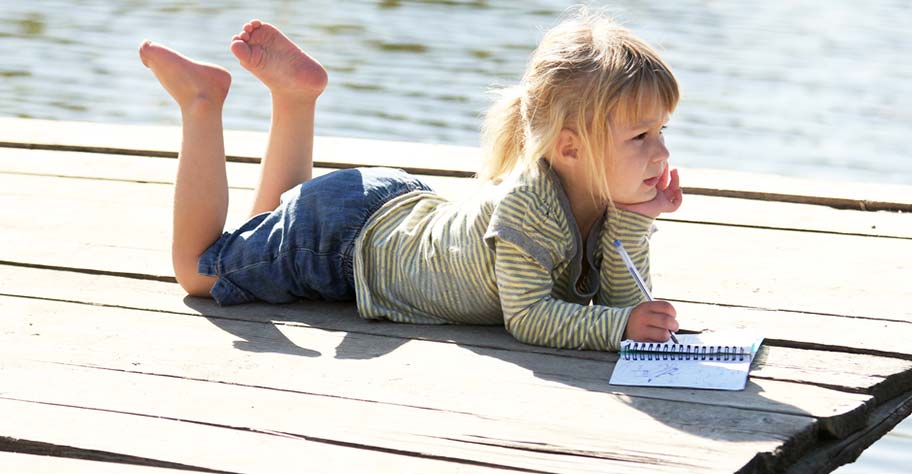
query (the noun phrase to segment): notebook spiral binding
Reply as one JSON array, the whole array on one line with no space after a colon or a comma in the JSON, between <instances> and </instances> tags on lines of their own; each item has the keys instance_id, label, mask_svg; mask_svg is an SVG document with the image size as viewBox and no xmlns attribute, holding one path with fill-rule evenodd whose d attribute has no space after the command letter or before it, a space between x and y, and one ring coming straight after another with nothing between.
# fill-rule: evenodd
<instances>
[{"instance_id":1,"label":"notebook spiral binding","mask_svg":"<svg viewBox=\"0 0 912 474\"><path fill-rule=\"evenodd\" d=\"M714 346L682 344L634 342L624 346L621 355L625 360L689 360L722 361L743 361L749 358L750 354L745 347L720 345Z\"/></svg>"}]
</instances>

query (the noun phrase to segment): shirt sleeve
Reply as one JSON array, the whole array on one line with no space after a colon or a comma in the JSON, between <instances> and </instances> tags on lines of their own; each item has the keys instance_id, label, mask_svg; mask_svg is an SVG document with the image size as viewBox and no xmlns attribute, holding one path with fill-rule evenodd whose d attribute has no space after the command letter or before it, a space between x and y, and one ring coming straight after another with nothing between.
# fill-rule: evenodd
<instances>
[{"instance_id":1,"label":"shirt sleeve","mask_svg":"<svg viewBox=\"0 0 912 474\"><path fill-rule=\"evenodd\" d=\"M552 297L553 284L549 268L543 267L539 261L511 242L501 239L496 240L495 272L506 329L518 340L525 343L547 347L591 350L618 351L621 338L632 308L616 308L601 306L575 304Z\"/></svg>"},{"instance_id":2,"label":"shirt sleeve","mask_svg":"<svg viewBox=\"0 0 912 474\"><path fill-rule=\"evenodd\" d=\"M615 240L619 239L650 290L652 289L650 273L649 250L649 238L654 228L654 218L621 209L609 209L607 217L604 221L599 244L601 256L600 275L600 286L594 300L595 304L612 307L632 307L646 300L632 276L626 268L614 245Z\"/></svg>"},{"instance_id":3,"label":"shirt sleeve","mask_svg":"<svg viewBox=\"0 0 912 474\"><path fill-rule=\"evenodd\" d=\"M560 220L560 213L555 207L556 202L549 202L539 194L527 189L518 189L504 196L494 208L484 238L490 248L495 250L495 241L509 242L522 250L545 268L553 268L558 262L567 258L566 252L570 247L570 237L565 230L566 225Z\"/></svg>"}]
</instances>

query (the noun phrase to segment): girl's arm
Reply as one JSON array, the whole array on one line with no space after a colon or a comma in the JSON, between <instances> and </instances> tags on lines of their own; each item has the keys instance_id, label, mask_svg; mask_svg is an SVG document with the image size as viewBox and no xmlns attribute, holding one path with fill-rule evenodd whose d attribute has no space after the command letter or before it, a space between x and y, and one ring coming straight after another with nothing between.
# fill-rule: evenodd
<instances>
[{"instance_id":1,"label":"girl's arm","mask_svg":"<svg viewBox=\"0 0 912 474\"><path fill-rule=\"evenodd\" d=\"M600 278L600 286L594 301L597 305L620 307L634 306L645 301L645 297L639 289L633 277L627 270L613 243L619 239L634 263L648 288L652 290L649 255L649 239L654 219L634 212L620 209L610 209L604 222L598 247L601 253Z\"/></svg>"},{"instance_id":2,"label":"girl's arm","mask_svg":"<svg viewBox=\"0 0 912 474\"><path fill-rule=\"evenodd\" d=\"M498 239L496 243L495 270L506 329L517 339L525 343L547 347L611 351L617 351L632 307L613 307L576 304L556 299L551 296L553 284L549 270L514 244Z\"/></svg>"},{"instance_id":3,"label":"girl's arm","mask_svg":"<svg viewBox=\"0 0 912 474\"><path fill-rule=\"evenodd\" d=\"M616 239L621 241L642 276L647 287L652 289L649 267L649 239L652 229L653 218L622 210L611 210L601 232L598 253L602 254L600 268L600 281L599 290L595 296L595 304L613 307L633 307L622 338L642 341L665 342L669 337L669 331L677 331L676 311L670 303L663 301L646 302L646 298L625 266L613 243Z\"/></svg>"}]
</instances>

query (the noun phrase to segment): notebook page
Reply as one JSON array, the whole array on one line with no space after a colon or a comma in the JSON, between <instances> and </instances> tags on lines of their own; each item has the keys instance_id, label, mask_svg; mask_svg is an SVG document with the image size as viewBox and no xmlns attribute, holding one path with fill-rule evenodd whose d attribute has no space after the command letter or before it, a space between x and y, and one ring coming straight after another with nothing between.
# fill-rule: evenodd
<instances>
[{"instance_id":1,"label":"notebook page","mask_svg":"<svg viewBox=\"0 0 912 474\"><path fill-rule=\"evenodd\" d=\"M745 388L752 359L762 342L762 338L748 333L715 333L695 335L677 335L681 345L744 346L747 354L742 357L725 354L713 354L652 353L630 352L621 353L610 380L609 384L622 385L709 389L726 390L741 390Z\"/></svg>"}]
</instances>

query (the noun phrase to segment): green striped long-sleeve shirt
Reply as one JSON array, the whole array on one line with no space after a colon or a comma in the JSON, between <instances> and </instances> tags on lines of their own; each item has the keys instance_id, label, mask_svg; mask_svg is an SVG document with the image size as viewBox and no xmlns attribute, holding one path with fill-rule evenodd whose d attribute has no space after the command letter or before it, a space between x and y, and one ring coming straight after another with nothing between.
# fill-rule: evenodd
<instances>
[{"instance_id":1,"label":"green striped long-sleeve shirt","mask_svg":"<svg viewBox=\"0 0 912 474\"><path fill-rule=\"evenodd\" d=\"M516 339L530 344L560 348L618 351L630 311L644 299L613 248L612 241L620 239L645 278L649 280L649 237L654 219L622 210L612 210L593 227L584 244L570 208L570 204L557 176L542 160L538 167L466 200L452 203L433 193L416 191L391 200L370 218L356 244L354 266L357 307L363 318L419 323L503 324ZM585 258L591 271L582 276Z\"/></svg>"}]
</instances>

